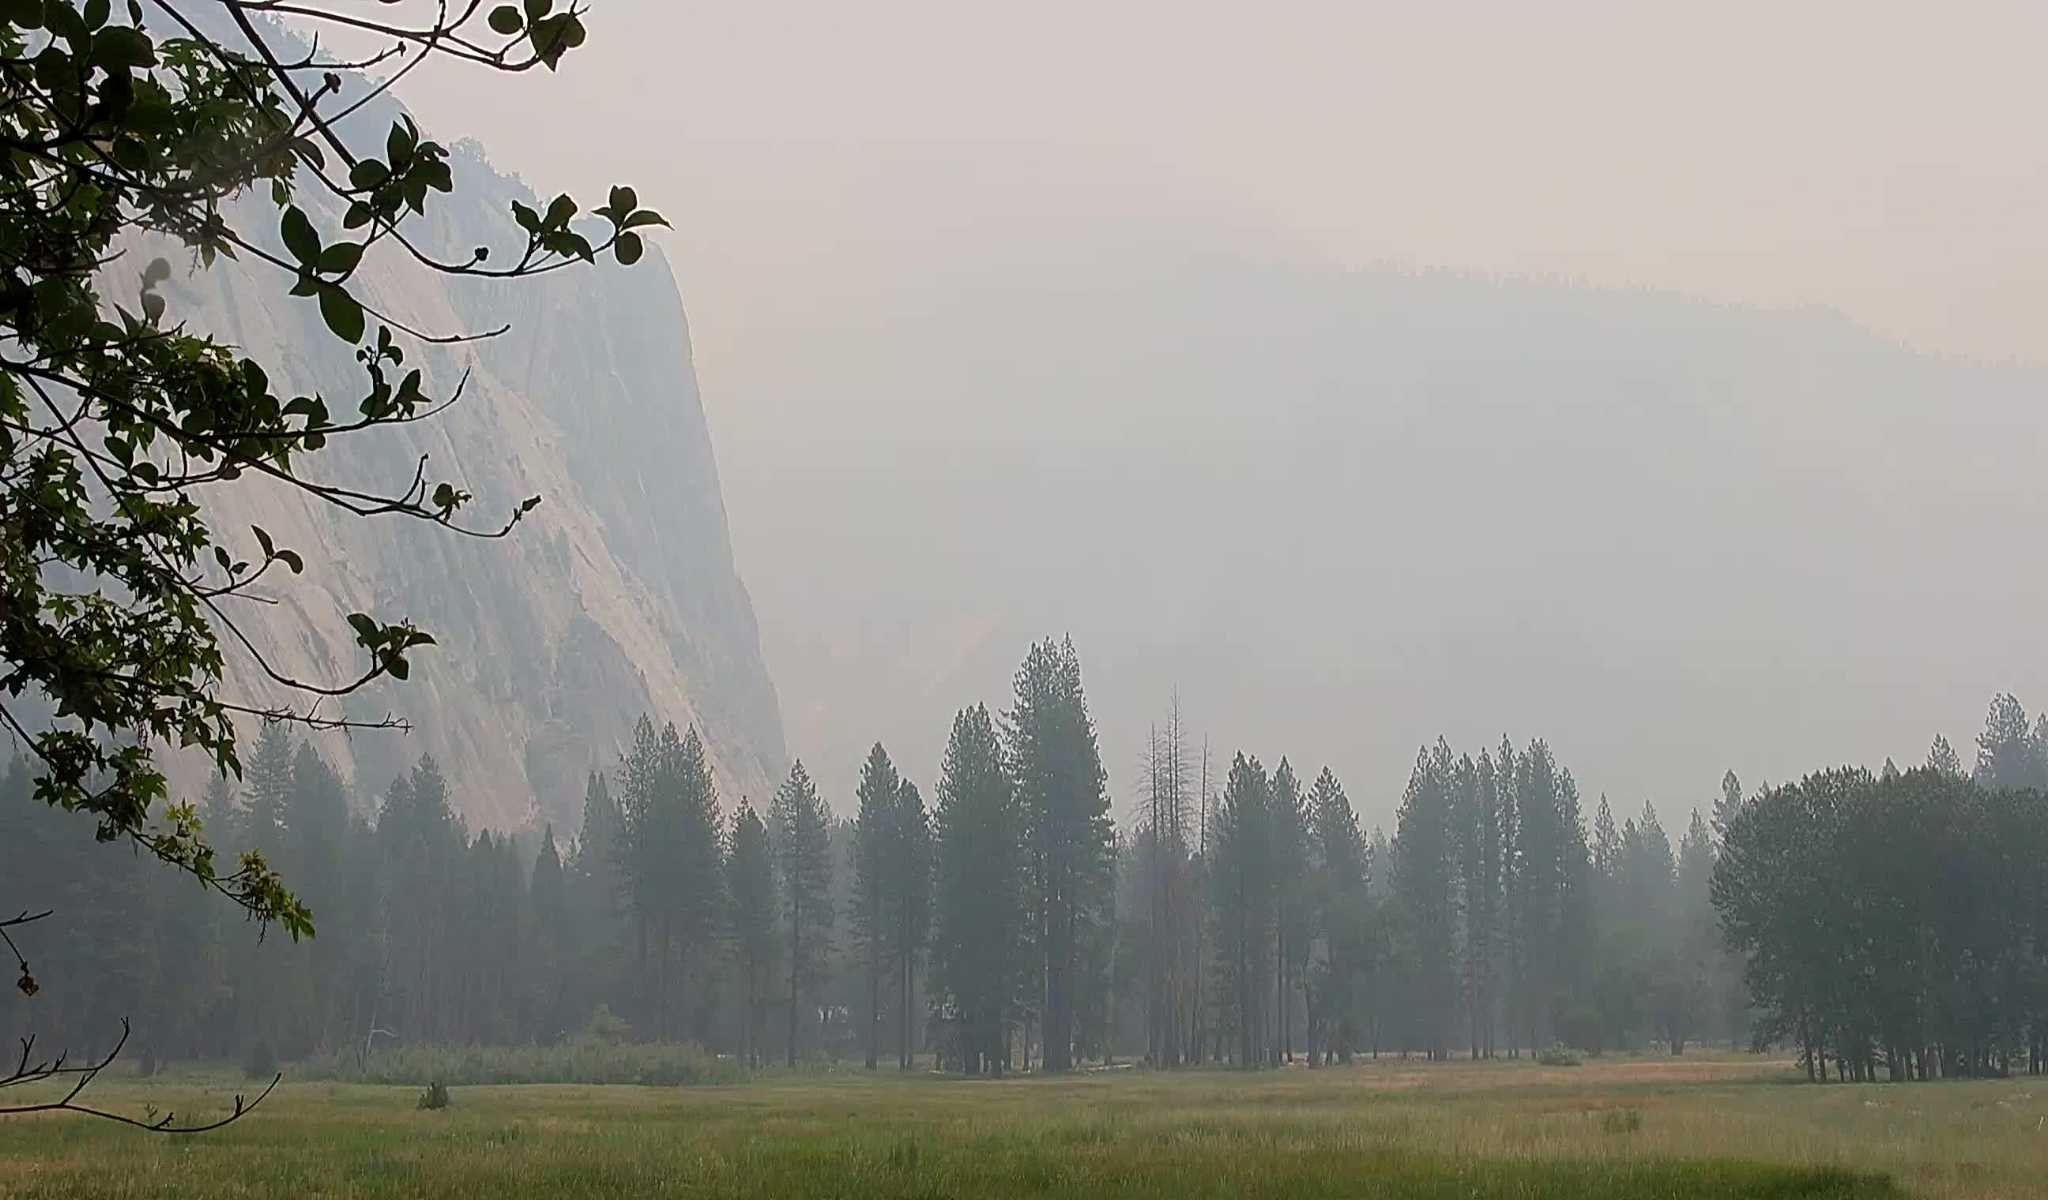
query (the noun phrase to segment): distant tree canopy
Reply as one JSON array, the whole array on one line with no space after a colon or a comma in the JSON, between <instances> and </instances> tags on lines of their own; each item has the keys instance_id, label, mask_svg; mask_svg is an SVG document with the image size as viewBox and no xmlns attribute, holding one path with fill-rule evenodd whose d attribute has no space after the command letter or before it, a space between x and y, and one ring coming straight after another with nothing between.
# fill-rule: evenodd
<instances>
[{"instance_id":1,"label":"distant tree canopy","mask_svg":"<svg viewBox=\"0 0 2048 1200\"><path fill-rule=\"evenodd\" d=\"M466 523L473 496L418 463L395 464L398 487L370 492L327 482L309 468L324 445L374 428L431 419L461 394L432 395L406 348L504 333L416 329L368 305L355 279L367 252L437 275L517 279L607 255L628 264L642 256L642 230L663 221L621 186L583 222L571 197L506 213L525 249L508 262L492 262L484 249L444 259L414 237L415 225L454 188L446 150L403 117L375 136L349 119L429 57L511 74L556 65L585 39L582 6L541 0L497 6L424 4L367 17L352 6L248 0L12 0L0 12L0 536L0 724L31 753L35 801L94 816L100 841L126 840L193 874L296 937L311 931L310 916L258 845L220 865L194 804L170 803L156 748L194 747L230 776L243 772L236 717L345 725L324 704L380 677L407 678L410 653L433 639L408 621L359 612L348 617L362 663L343 679L298 678L272 665L235 622L257 580L306 567L301 550L277 544L263 528L222 529L207 514L208 495L260 476L348 516L412 518L483 537L502 536L539 498L518 499L504 519ZM333 336L353 348L363 376L356 395L285 395L274 382L287 372L187 328L166 301L167 258L138 259L156 244L174 244L202 268L228 257L272 274L279 302L314 305ZM305 33L344 28L377 46L356 61L324 54L275 22L282 13ZM222 688L228 653L247 657L282 704L231 694Z\"/></svg>"},{"instance_id":2,"label":"distant tree canopy","mask_svg":"<svg viewBox=\"0 0 2048 1200\"><path fill-rule=\"evenodd\" d=\"M2048 735L2008 696L1993 703L1970 775L1948 754L1903 772L1841 768L1750 791L1730 772L1682 820L1601 795L1586 817L1574 774L1540 738L1461 752L1442 738L1419 749L1387 832L1367 832L1338 777L1235 751L1220 771L1184 732L1177 703L1151 740L1127 834L1116 831L1074 647L1048 640L1028 651L1001 719L979 704L956 713L928 808L906 765L877 744L856 778L837 780L841 813L799 761L762 810L743 798L725 815L698 731L642 719L630 744L586 782L577 836L467 829L451 782L425 757L362 807L315 749L282 723L264 727L243 780L217 779L203 817L229 853L260 852L334 922L316 943L273 938L142 855L105 855L65 836L65 813L36 803L26 759L0 775L0 876L62 905L76 934L51 949L44 995L0 997L7 1019L47 1040L102 1050L128 1015L146 1063L192 1058L358 1070L383 1046L692 1041L750 1063L895 1058L984 1076L1131 1056L1156 1066L1328 1064L1366 1055L1514 1057L1551 1048L1679 1053L1704 1040L1798 1050L1816 1079L1926 1079L2048 1069L2048 799L2031 785L2048 759Z\"/></svg>"},{"instance_id":3,"label":"distant tree canopy","mask_svg":"<svg viewBox=\"0 0 2048 1200\"><path fill-rule=\"evenodd\" d=\"M2034 789L2001 787L1999 775L2031 781L2036 750L2008 742L1980 760L1979 782L1929 766L1881 778L1859 767L1820 772L1754 797L1730 824L1724 852L1712 872L1712 897L1731 942L1746 958L1745 978L1763 1017L1757 1036L1798 1046L1808 1073L1861 1080L2004 1074L2022 1064L2032 1074L2048 1065L2048 852L2048 799ZM2001 715L1995 706L1989 736L2002 736Z\"/></svg>"}]
</instances>

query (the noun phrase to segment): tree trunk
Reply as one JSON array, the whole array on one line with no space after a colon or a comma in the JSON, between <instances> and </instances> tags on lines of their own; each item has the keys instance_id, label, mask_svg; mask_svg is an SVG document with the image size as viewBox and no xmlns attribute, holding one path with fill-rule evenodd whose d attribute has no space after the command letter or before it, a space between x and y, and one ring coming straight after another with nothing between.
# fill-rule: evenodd
<instances>
[{"instance_id":1,"label":"tree trunk","mask_svg":"<svg viewBox=\"0 0 2048 1200\"><path fill-rule=\"evenodd\" d=\"M793 902L789 994L789 1008L787 1026L787 1065L794 1068L797 1058L798 1006L799 979L801 958L801 904Z\"/></svg>"},{"instance_id":2,"label":"tree trunk","mask_svg":"<svg viewBox=\"0 0 2048 1200\"><path fill-rule=\"evenodd\" d=\"M881 1027L880 999L881 995L881 967L878 950L870 946L868 977L870 986L870 1010L866 1043L865 1068L872 1071L878 1066L879 1042Z\"/></svg>"}]
</instances>

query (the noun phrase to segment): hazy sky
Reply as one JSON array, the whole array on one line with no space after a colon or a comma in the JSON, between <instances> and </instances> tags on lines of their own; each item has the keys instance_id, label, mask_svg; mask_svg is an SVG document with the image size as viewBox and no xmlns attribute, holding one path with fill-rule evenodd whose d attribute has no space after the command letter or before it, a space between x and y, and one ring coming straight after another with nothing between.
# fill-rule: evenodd
<instances>
[{"instance_id":1,"label":"hazy sky","mask_svg":"<svg viewBox=\"0 0 2048 1200\"><path fill-rule=\"evenodd\" d=\"M1383 261L1660 286L1746 302L1830 305L1925 348L2037 358L2048 283L2048 80L2037 67L2048 15L2040 4L1737 3L1685 6L1624 3L1476 4L1070 2L993 6L939 2L680 4L654 0L599 0L588 43L555 79L488 80L451 67L405 92L438 125L485 138L494 157L543 186L630 180L671 214L700 338L739 321L763 278L836 292L852 284L802 271L816 245L904 236L920 222L999 222L1055 193L1081 209L1144 206L1158 216L1354 264ZM1002 142L1078 148L1077 165L1021 195L976 195L968 211L928 212L915 171L891 179L900 214L837 210L853 157L814 155L803 143L864 147L883 142L946 144L966 163L998 161Z\"/></svg>"},{"instance_id":2,"label":"hazy sky","mask_svg":"<svg viewBox=\"0 0 2048 1200\"><path fill-rule=\"evenodd\" d=\"M1164 265L1208 281L1237 278L1189 266L1210 258L1318 276L1377 264L1670 291L1746 305L1829 308L1912 348L1984 359L2048 360L2048 77L2036 68L2048 14L2041 5L1210 4L676 3L598 0L588 41L554 78L493 79L453 67L417 74L401 92L438 137L478 136L496 163L548 191L630 182L677 226L665 239L684 294L743 575L755 594L794 749L813 757L834 794L871 735L909 746L924 779L952 704L999 696L1021 632L1090 631L1120 792L1129 786L1132 736L1177 668L1136 660L1187 651L1134 638L1129 598L1066 588L1009 612L972 591L975 529L920 483L984 469L958 452L1048 423L1112 444L1155 411L1159 387L1206 388L1196 365L1264 370L1239 394L1279 406L1320 386L1311 370L1283 397L1259 389L1290 364L1267 346L1211 360L1174 339L1250 325L1289 336L1277 309L1144 315L1124 338L1110 290L1149 310L1173 294L1129 285ZM1190 705L1219 739L1280 740L1352 772L1368 814L1384 813L1418 737L1549 733L1592 789L1708 799L1723 764L1778 778L1828 759L1915 758L1938 727L1964 748L1993 688L2027 688L2039 654L2004 655L1995 630L1954 654L1876 663L1887 629L1835 642L1842 576L1754 602L1753 623L1720 631L1754 669L1740 686L1719 671L1727 653L1661 645L1602 706L1562 711L1489 644L1522 609L1472 610L1463 629L1445 606L1390 650L1335 622L1327 644L1356 647L1357 661L1300 661L1272 680L1218 664ZM1573 512L1600 575L1547 602L1580 624L1533 625L1538 655L1624 657L1581 624L1642 563L1606 560L1598 505ZM1073 567L1048 538L993 564L1031 585ZM1286 710L1294 677L1352 699L1353 710L1300 718ZM1274 624L1270 611L1190 617L1189 640ZM862 697L858 683L880 663L929 693ZM1682 546L1640 578L1684 603ZM1740 572L1747 527L1695 530ZM2048 506L2030 486L1995 518L2037 528ZM1914 609L1928 627L1971 618L1961 594ZM890 593L890 581L958 589L950 604ZM2006 601L2039 594L2048 580L2002 579ZM1789 657L1799 665L1782 692L1757 691ZM1931 500L1962 512L1960 490ZM1903 526L1867 527L1871 545Z\"/></svg>"}]
</instances>

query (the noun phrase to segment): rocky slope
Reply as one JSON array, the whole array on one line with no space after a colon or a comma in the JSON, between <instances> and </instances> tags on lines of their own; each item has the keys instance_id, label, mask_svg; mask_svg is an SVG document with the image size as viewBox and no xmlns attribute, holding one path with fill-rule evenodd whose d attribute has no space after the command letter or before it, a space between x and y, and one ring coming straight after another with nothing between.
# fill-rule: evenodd
<instances>
[{"instance_id":1,"label":"rocky slope","mask_svg":"<svg viewBox=\"0 0 2048 1200\"><path fill-rule=\"evenodd\" d=\"M398 492L418 461L477 496L471 523L494 526L525 495L545 500L507 540L476 540L400 518L360 519L267 484L240 483L207 497L224 536L249 542L252 523L305 554L306 575L268 590L274 605L246 605L236 614L267 661L299 677L333 681L361 666L345 616L357 610L413 619L440 643L418 657L409 683L377 685L347 701L354 716L406 716L414 730L319 736L366 807L405 763L431 752L449 777L457 805L473 826L575 828L587 771L611 766L640 713L698 727L709 743L725 800L763 795L785 761L778 701L763 663L751 601L734 568L717 469L695 380L685 317L668 263L653 249L635 268L570 269L512 283L440 278L373 250L357 279L363 299L405 321L437 333L512 325L512 333L477 345L410 349L406 365L424 367L430 393L446 394L471 371L462 402L433 421L339 441L307 462L309 477ZM363 379L347 348L324 331L313 301L285 298L283 283L228 264L209 271L177 271L166 289L172 313L248 349L280 370L279 390L322 393L337 416L354 411ZM510 201L532 199L524 185L493 172L474 145L456 151L457 192L435 216L427 240L442 248L490 245L509 255ZM232 692L276 700L247 654L230 654ZM251 206L250 222L275 221L274 209Z\"/></svg>"}]
</instances>

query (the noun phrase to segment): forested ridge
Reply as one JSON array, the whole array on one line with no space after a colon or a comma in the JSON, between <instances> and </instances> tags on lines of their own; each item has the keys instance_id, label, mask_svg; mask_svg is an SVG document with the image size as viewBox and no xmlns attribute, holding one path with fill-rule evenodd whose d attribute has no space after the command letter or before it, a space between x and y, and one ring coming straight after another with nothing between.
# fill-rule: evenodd
<instances>
[{"instance_id":1,"label":"forested ridge","mask_svg":"<svg viewBox=\"0 0 2048 1200\"><path fill-rule=\"evenodd\" d=\"M817 782L798 760L771 797L722 797L700 734L643 717L612 771L590 774L576 830L470 831L431 756L390 782L372 813L355 810L336 771L286 725L265 726L238 786L218 779L202 801L205 827L225 851L260 850L311 907L320 934L300 943L276 936L153 859L93 846L74 815L35 803L28 763L16 759L0 783L0 879L58 913L27 947L42 991L9 998L11 1022L49 1045L104 1048L128 1019L143 1070L171 1060L301 1061L359 1070L394 1047L549 1045L581 1039L698 1044L751 1065L831 1060L992 1073L1126 1059L1163 1066L1347 1061L1359 1055L1517 1056L1551 1048L1680 1052L1700 1042L1793 1049L1814 1078L1902 1080L2043 1070L2048 1041L2048 732L2009 695L1994 699L1971 767L1937 736L1924 766L1832 769L1748 792L1730 772L1711 801L1679 815L1587 798L1544 740L1420 748L1390 828L1366 830L1337 776L1240 751L1224 756L1187 731L1177 701L1164 712L1119 827L1072 643L1033 645L1005 706L960 709L929 790L877 743L854 780ZM853 816L835 818L824 793L844 784Z\"/></svg>"}]
</instances>

